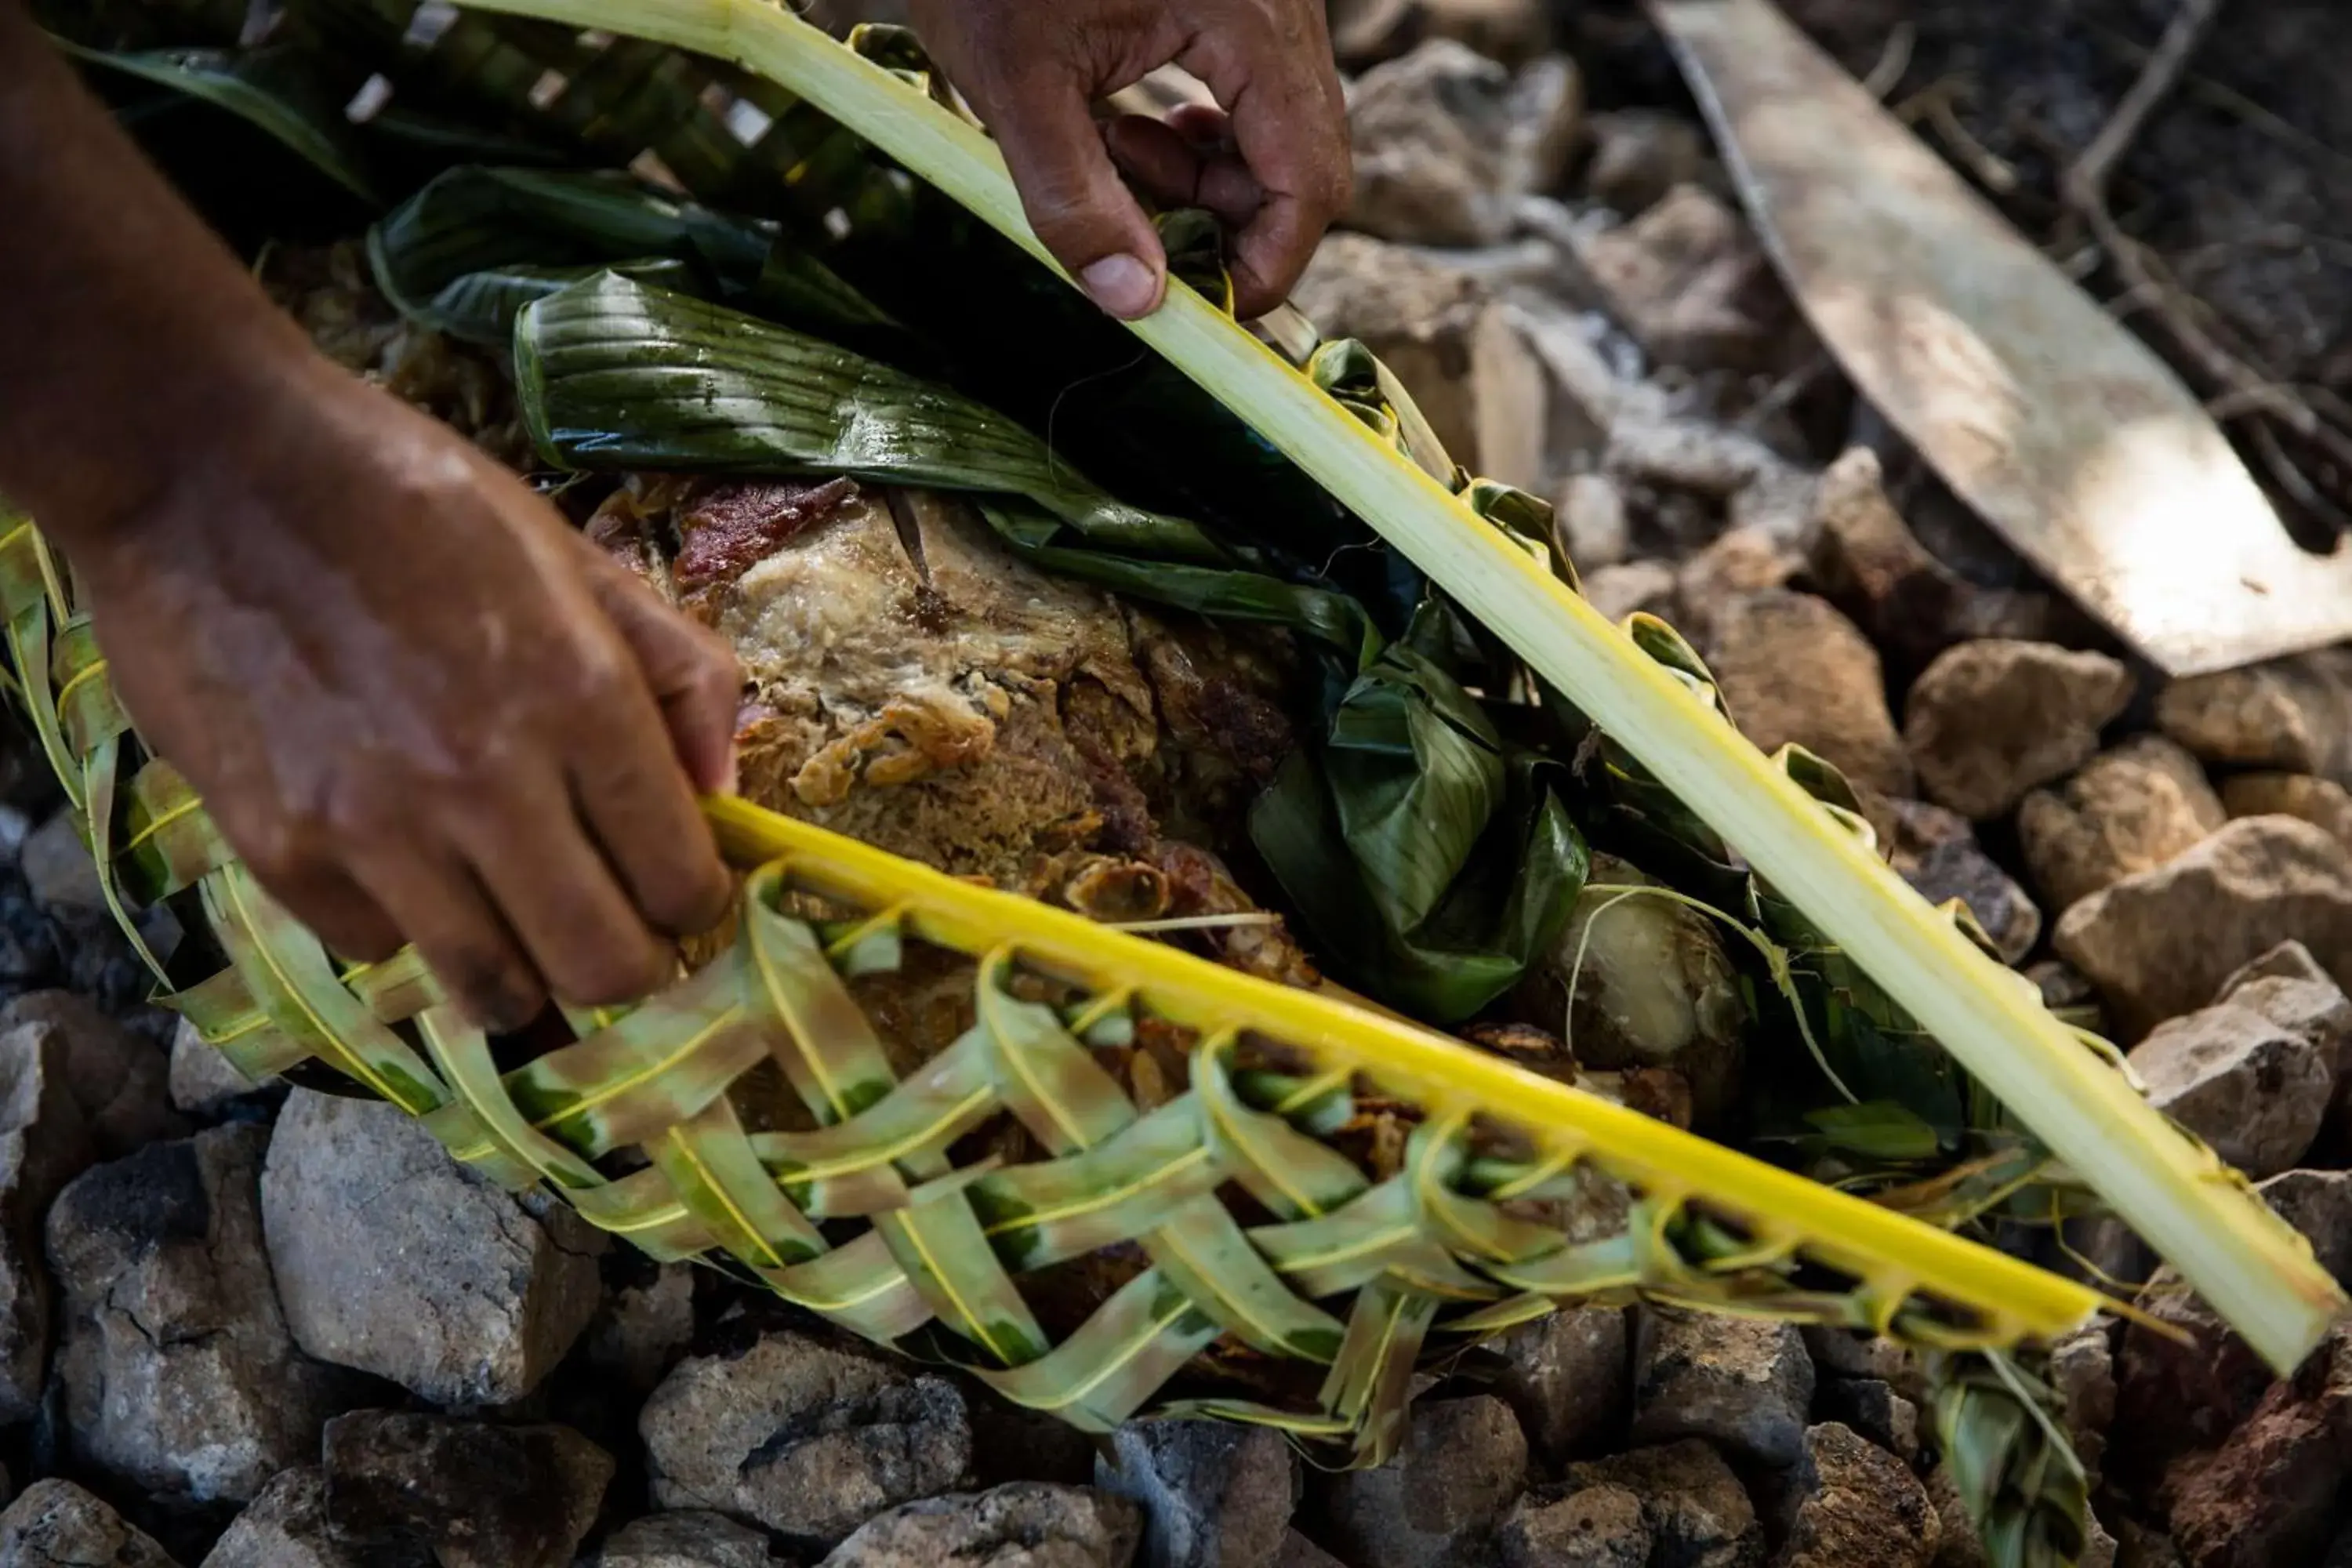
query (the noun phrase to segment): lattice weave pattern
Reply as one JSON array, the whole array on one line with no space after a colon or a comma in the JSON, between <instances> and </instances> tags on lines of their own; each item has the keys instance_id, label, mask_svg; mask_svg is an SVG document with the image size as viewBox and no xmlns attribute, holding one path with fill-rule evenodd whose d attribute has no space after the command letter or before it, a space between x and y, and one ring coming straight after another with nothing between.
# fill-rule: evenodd
<instances>
[{"instance_id":1,"label":"lattice weave pattern","mask_svg":"<svg viewBox=\"0 0 2352 1568\"><path fill-rule=\"evenodd\" d=\"M1266 1037L1288 993L1066 915L971 889L804 826L742 808L722 841L749 866L735 942L719 959L635 1009L572 1018L576 1040L503 1072L488 1040L447 1008L414 959L345 970L235 862L181 779L160 762L123 775L137 745L85 619L72 617L61 572L28 522L0 536L0 597L22 701L83 813L109 899L136 942L142 909L192 889L231 967L163 997L251 1076L316 1058L417 1117L458 1157L510 1189L546 1184L593 1223L658 1258L720 1257L785 1298L886 1343L920 1332L1012 1399L1098 1431L1137 1412L1215 1341L1328 1368L1313 1409L1211 1398L1184 1406L1347 1443L1356 1462L1375 1461L1394 1444L1405 1383L1431 1331L1474 1335L1540 1315L1562 1300L1661 1299L1870 1329L1946 1348L2006 1343L2062 1323L2088 1304L2069 1288L1919 1226L1916 1239L1986 1270L1982 1289L1917 1290L1927 1271L1877 1255L1854 1231L1780 1213L1769 1169L1703 1190L1678 1171L1738 1157L1600 1102L1584 1131L1513 1129L1504 1097L1407 1083L1419 1112L1399 1170L1377 1182L1328 1142L1385 1074L1376 1046L1350 1047L1345 1019L1316 1038ZM846 982L898 966L910 937L976 958L974 1025L943 1052L901 1078ZM1129 1243L1140 1268L1056 1343L1023 1294L1023 1276ZM1140 1109L1101 1059L1150 1017L1190 1030L1188 1087L1167 1102ZM765 1063L778 1068L814 1126L795 1131L749 1131L729 1090ZM1626 1183L1630 1223L1599 1240L1572 1241L1547 1205ZM951 1159L971 1134L1010 1119L1042 1157L1014 1164ZM1906 1227L1882 1212L1811 1188L1828 1213ZM1039 965L1020 926L1034 919L1056 956ZM786 834L794 849L781 860L754 847L761 832ZM799 919L813 893L849 918ZM857 867L888 862L889 892ZM2020 1279L2057 1293L2025 1302Z\"/></svg>"}]
</instances>

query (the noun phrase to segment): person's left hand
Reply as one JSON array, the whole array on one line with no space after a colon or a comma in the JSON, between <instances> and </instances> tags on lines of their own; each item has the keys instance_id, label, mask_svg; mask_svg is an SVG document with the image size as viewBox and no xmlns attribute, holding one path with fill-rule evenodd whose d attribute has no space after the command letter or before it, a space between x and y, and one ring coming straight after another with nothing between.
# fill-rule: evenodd
<instances>
[{"instance_id":1,"label":"person's left hand","mask_svg":"<svg viewBox=\"0 0 2352 1568\"><path fill-rule=\"evenodd\" d=\"M912 0L913 21L927 48L998 138L1036 235L1099 306L1126 320L1150 314L1164 296L1167 259L1151 225L1118 174L1122 166L1156 201L1210 208L1238 232L1231 264L1237 312L1246 320L1280 305L1349 195L1351 179L1344 100L1329 45L1322 0ZM1183 110L1166 122L1131 116L1098 128L1089 105L1171 62L1199 77L1221 107Z\"/></svg>"}]
</instances>

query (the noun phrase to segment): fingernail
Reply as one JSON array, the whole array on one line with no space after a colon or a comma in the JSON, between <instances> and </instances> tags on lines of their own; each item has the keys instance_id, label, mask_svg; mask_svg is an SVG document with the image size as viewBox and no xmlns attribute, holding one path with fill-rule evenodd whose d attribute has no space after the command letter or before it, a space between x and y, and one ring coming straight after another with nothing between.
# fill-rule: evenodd
<instances>
[{"instance_id":1,"label":"fingernail","mask_svg":"<svg viewBox=\"0 0 2352 1568\"><path fill-rule=\"evenodd\" d=\"M1133 255L1119 253L1103 258L1085 268L1079 278L1086 292L1101 308L1120 319L1134 319L1150 313L1158 301L1159 282L1151 268Z\"/></svg>"}]
</instances>

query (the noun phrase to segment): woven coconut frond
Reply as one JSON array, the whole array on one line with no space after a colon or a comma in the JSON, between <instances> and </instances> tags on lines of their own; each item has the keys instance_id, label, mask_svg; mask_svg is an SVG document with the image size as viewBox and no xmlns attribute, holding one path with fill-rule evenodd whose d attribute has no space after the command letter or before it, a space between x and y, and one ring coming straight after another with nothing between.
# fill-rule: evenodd
<instances>
[{"instance_id":1,"label":"woven coconut frond","mask_svg":"<svg viewBox=\"0 0 2352 1568\"><path fill-rule=\"evenodd\" d=\"M348 969L274 904L227 852L181 780L139 749L39 536L21 522L0 540L0 585L26 708L66 760L110 892L136 938L135 910L193 889L230 966L166 998L246 1072L261 1076L315 1059L419 1118L457 1156L508 1187L551 1189L599 1226L664 1259L706 1256L860 1334L958 1360L1009 1398L1099 1431L1152 1405L1271 1424L1375 1461L1394 1446L1408 1377L1427 1351L1539 1316L1562 1301L1654 1300L1882 1332L1943 1353L2002 1347L2066 1330L2095 1305L2085 1289L1399 1021L1260 980L1032 901L985 889L739 802L710 807L724 851L748 871L733 940L719 958L635 1009L572 1018L576 1037L515 1067L447 1006L414 959ZM895 1063L865 1008L922 951L968 959L972 1023L944 1052L910 1069ZM1221 1390L1195 1363L1214 1347L1323 1368L1318 1396L1292 1406ZM1027 1290L1060 1265L1107 1258L1126 1276L1082 1321L1052 1330ZM1402 1154L1371 1158L1353 1134L1375 1106L1407 1108Z\"/></svg>"}]
</instances>

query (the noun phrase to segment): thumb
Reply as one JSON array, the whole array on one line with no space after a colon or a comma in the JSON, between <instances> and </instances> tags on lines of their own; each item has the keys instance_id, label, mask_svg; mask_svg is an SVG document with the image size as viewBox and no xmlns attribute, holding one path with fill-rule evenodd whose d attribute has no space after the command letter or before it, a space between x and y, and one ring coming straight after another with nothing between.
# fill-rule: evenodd
<instances>
[{"instance_id":1,"label":"thumb","mask_svg":"<svg viewBox=\"0 0 2352 1568\"><path fill-rule=\"evenodd\" d=\"M723 638L683 616L623 565L583 540L589 585L595 598L636 659L661 710L677 757L699 794L732 795L736 790L734 736L740 700L742 677L740 663Z\"/></svg>"},{"instance_id":2,"label":"thumb","mask_svg":"<svg viewBox=\"0 0 2352 1568\"><path fill-rule=\"evenodd\" d=\"M1114 316L1130 320L1151 314L1165 295L1167 260L1155 229L1118 174L1078 80L1061 68L1042 63L1009 78L976 107L998 139L1036 236L1097 304Z\"/></svg>"}]
</instances>

